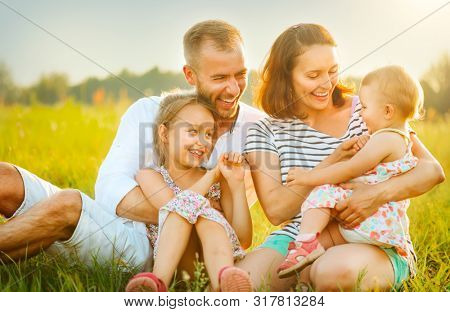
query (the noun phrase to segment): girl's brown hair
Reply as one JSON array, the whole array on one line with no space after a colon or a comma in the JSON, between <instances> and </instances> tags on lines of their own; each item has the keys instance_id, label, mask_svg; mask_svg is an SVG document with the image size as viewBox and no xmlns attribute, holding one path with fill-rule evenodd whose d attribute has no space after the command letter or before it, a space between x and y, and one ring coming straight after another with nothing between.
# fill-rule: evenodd
<instances>
[{"instance_id":1,"label":"girl's brown hair","mask_svg":"<svg viewBox=\"0 0 450 312\"><path fill-rule=\"evenodd\" d=\"M283 119L286 118L291 118L297 114L294 103L299 101L295 95L292 83L292 72L296 64L296 57L304 53L311 45L326 45L337 46L330 33L322 26L314 24L298 24L287 29L277 38L272 47L260 75L259 85L256 92L255 103L265 111L271 117ZM338 82L332 94L333 105L338 107L344 104L345 100L345 95L352 93L352 89Z\"/></svg>"},{"instance_id":2,"label":"girl's brown hair","mask_svg":"<svg viewBox=\"0 0 450 312\"><path fill-rule=\"evenodd\" d=\"M156 154L156 162L158 166L166 165L167 157L168 157L166 145L162 142L159 133L159 129L161 125L163 125L168 128L181 109L190 104L199 104L210 110L214 117L214 109L211 103L199 96L195 90L175 90L168 93L163 94L163 98L160 104L159 110L153 128L153 137L154 151Z\"/></svg>"}]
</instances>

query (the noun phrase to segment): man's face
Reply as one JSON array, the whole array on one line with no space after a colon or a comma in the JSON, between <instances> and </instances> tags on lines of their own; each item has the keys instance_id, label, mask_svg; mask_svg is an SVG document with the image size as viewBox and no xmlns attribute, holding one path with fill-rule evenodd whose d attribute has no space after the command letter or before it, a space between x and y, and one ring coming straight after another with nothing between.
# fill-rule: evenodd
<instances>
[{"instance_id":1,"label":"man's face","mask_svg":"<svg viewBox=\"0 0 450 312\"><path fill-rule=\"evenodd\" d=\"M196 63L192 69L193 73L193 81L189 83L196 85L198 93L212 103L215 107L220 117L225 119L234 117L238 109L238 101L243 93L247 85L247 69L245 64L242 46L238 45L233 51L220 51L211 44L206 42L201 49Z\"/></svg>"}]
</instances>

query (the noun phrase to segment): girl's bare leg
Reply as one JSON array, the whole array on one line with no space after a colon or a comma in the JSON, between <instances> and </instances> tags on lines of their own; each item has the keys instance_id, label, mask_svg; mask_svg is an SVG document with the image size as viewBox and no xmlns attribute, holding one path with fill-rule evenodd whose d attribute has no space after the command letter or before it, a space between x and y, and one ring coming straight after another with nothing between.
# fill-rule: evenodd
<instances>
[{"instance_id":1,"label":"girl's bare leg","mask_svg":"<svg viewBox=\"0 0 450 312\"><path fill-rule=\"evenodd\" d=\"M168 286L180 261L180 260L185 252L193 226L184 218L176 213L170 212L163 226L158 243L158 249L153 269L153 273L157 276Z\"/></svg>"},{"instance_id":2,"label":"girl's bare leg","mask_svg":"<svg viewBox=\"0 0 450 312\"><path fill-rule=\"evenodd\" d=\"M189 274L190 277L193 278L195 270L194 264L196 260L196 255L198 253L199 261L203 261L203 256L199 239L195 228L191 231L191 235L189 239L188 244L184 253L178 265L177 270L177 275L179 280L183 271Z\"/></svg>"},{"instance_id":3,"label":"girl's bare leg","mask_svg":"<svg viewBox=\"0 0 450 312\"><path fill-rule=\"evenodd\" d=\"M200 217L195 225L202 246L206 269L207 269L213 291L219 289L219 285L218 274L221 268L228 266L233 266L234 262L231 243L223 226L216 222Z\"/></svg>"}]
</instances>

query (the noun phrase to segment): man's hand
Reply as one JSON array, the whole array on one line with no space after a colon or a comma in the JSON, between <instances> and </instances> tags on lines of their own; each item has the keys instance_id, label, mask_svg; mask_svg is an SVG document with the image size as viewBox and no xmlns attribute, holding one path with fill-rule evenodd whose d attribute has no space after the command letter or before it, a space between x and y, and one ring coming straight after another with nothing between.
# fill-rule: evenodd
<instances>
[{"instance_id":1,"label":"man's hand","mask_svg":"<svg viewBox=\"0 0 450 312\"><path fill-rule=\"evenodd\" d=\"M352 195L348 198L338 202L335 208L335 213L339 221L347 228L353 228L362 222L367 218L377 212L380 206L386 203L376 185L369 185L362 183L345 183L340 185L343 188L352 190Z\"/></svg>"}]
</instances>

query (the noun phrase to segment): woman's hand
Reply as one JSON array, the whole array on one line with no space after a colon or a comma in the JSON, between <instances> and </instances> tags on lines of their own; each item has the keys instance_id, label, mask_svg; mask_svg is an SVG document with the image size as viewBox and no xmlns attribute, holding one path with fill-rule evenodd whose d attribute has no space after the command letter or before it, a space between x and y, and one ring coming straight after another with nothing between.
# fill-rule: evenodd
<instances>
[{"instance_id":1,"label":"woman's hand","mask_svg":"<svg viewBox=\"0 0 450 312\"><path fill-rule=\"evenodd\" d=\"M237 182L243 182L244 178L245 172L243 164L244 158L241 154L233 152L228 152L230 153L225 153L220 156L217 167L219 168L220 172L230 185Z\"/></svg>"},{"instance_id":2,"label":"woman's hand","mask_svg":"<svg viewBox=\"0 0 450 312\"><path fill-rule=\"evenodd\" d=\"M286 181L288 186L297 185L307 185L306 182L308 178L308 171L299 167L293 167L295 168L291 168L288 172L287 179Z\"/></svg>"},{"instance_id":3,"label":"woman's hand","mask_svg":"<svg viewBox=\"0 0 450 312\"><path fill-rule=\"evenodd\" d=\"M378 189L379 184L373 185L369 185L362 183L352 182L339 185L344 188L352 190L352 195L344 200L339 201L334 209L332 209L336 215L338 220L347 228L353 228L378 211L379 207L386 203L381 195L383 194Z\"/></svg>"}]
</instances>

